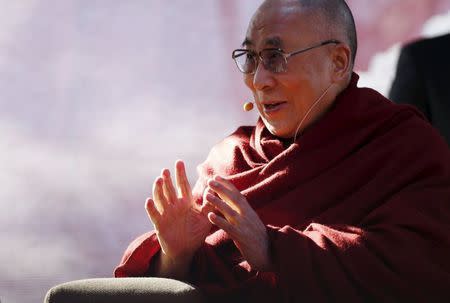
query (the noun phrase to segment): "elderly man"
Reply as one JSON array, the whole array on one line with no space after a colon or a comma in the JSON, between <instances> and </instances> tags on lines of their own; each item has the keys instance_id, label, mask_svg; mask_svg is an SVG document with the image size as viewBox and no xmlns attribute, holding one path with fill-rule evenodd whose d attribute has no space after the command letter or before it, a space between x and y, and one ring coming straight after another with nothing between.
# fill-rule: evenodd
<instances>
[{"instance_id":1,"label":"elderly man","mask_svg":"<svg viewBox=\"0 0 450 303\"><path fill-rule=\"evenodd\" d=\"M346 2L338 0L267 0L258 9L251 20L242 48L233 52L233 57L254 97L260 118L254 127L242 127L213 148L207 159L199 168L199 179L192 191L187 179L183 162L177 162L174 183L167 168L154 183L152 198L147 199L146 208L156 230L141 236L130 245L115 273L116 277L148 276L173 278L197 285L210 299L227 301L237 299L259 302L337 302L429 302L450 300L450 152L445 142L414 108L404 105L395 105L371 89L357 87L358 76L352 72L357 47L354 20Z\"/></svg>"}]
</instances>

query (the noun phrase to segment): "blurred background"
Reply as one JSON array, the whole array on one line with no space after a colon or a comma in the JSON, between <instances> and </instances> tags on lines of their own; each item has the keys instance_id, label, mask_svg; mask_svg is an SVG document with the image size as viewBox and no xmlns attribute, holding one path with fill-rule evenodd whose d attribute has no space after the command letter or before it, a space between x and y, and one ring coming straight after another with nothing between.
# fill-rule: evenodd
<instances>
[{"instance_id":1,"label":"blurred background","mask_svg":"<svg viewBox=\"0 0 450 303\"><path fill-rule=\"evenodd\" d=\"M176 159L185 159L192 185L196 178L196 166L202 162L214 144L243 124L255 124L257 113L243 113L242 104L251 97L231 59L231 51L242 43L249 19L261 1L257 0L62 0L0 0L0 302L5 303L42 302L45 293L52 285L76 279L99 277L109 277L131 239L153 228L144 210L144 200L150 193L153 181L164 167L172 168ZM356 68L361 75L360 86L374 87L386 96L394 75L400 45L417 38L439 35L450 31L450 0L350 0L350 4L355 16L359 37L359 50Z\"/></svg>"}]
</instances>

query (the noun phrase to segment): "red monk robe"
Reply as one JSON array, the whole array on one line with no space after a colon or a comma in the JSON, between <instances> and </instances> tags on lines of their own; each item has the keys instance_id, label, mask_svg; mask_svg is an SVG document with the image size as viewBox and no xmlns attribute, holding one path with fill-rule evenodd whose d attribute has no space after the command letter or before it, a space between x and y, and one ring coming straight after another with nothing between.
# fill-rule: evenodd
<instances>
[{"instance_id":1,"label":"red monk robe","mask_svg":"<svg viewBox=\"0 0 450 303\"><path fill-rule=\"evenodd\" d=\"M218 230L212 232L194 258L190 282L198 286L214 298L226 301L235 296L254 302L414 302L450 302L450 152L444 140L413 107L395 105L372 89L357 87L358 76L354 74L350 85L336 100L334 107L318 122L287 148L267 130L261 120L253 127L242 127L213 148L208 158L198 169L200 177L193 191L200 204L207 179L218 174L233 182L244 195L266 225L269 235L273 272L256 272L251 269L225 232ZM128 248L115 272L115 277L147 276L154 256L160 249L156 236L151 232L136 239Z\"/></svg>"}]
</instances>

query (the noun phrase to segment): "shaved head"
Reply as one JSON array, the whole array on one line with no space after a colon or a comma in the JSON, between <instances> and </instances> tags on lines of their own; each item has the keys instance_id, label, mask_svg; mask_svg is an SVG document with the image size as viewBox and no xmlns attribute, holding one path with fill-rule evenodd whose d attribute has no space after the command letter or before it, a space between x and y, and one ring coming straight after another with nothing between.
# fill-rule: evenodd
<instances>
[{"instance_id":1,"label":"shaved head","mask_svg":"<svg viewBox=\"0 0 450 303\"><path fill-rule=\"evenodd\" d=\"M270 7L275 4L283 4L287 10L294 11L299 8L302 12L307 12L316 17L317 21L314 25L318 30L323 32L318 34L328 35L331 38L338 39L347 44L348 44L351 50L351 63L354 65L357 49L357 36L354 18L350 9L345 0L266 0L259 9L264 9Z\"/></svg>"}]
</instances>

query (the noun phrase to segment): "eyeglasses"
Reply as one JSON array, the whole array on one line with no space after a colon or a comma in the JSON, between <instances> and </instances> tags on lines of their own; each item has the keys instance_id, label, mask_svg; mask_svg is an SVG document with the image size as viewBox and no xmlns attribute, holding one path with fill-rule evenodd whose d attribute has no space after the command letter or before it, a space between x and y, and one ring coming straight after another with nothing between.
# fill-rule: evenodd
<instances>
[{"instance_id":1,"label":"eyeglasses","mask_svg":"<svg viewBox=\"0 0 450 303\"><path fill-rule=\"evenodd\" d=\"M255 74L257 67L260 59L265 69L273 73L282 73L287 71L287 62L290 57L328 44L338 44L342 42L335 40L327 40L307 48L289 53L285 53L282 49L276 48L269 48L261 50L259 53L245 49L237 49L232 52L232 57L236 63L237 66L240 71L245 74Z\"/></svg>"}]
</instances>

